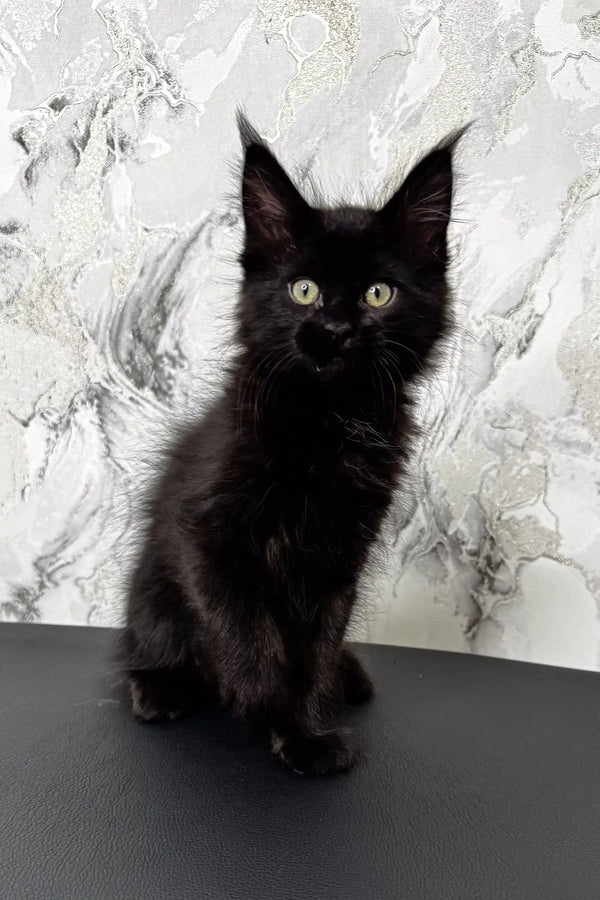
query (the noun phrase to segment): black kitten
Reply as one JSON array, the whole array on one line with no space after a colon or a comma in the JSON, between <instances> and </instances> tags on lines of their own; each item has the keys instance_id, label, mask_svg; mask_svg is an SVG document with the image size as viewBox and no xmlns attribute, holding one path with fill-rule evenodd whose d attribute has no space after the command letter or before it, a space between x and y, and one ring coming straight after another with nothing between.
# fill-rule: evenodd
<instances>
[{"instance_id":1,"label":"black kitten","mask_svg":"<svg viewBox=\"0 0 600 900\"><path fill-rule=\"evenodd\" d=\"M410 433L408 388L448 326L446 236L452 196L452 139L423 158L381 211L350 207L327 210L310 207L256 134L242 120L241 131L246 150L242 194L246 234L242 260L245 276L239 306L239 353L219 400L175 447L152 503L152 525L133 581L124 636L134 713L144 720L173 718L198 706L206 688L214 691L239 714L261 720L270 730L272 751L294 770L303 773L327 773L350 768L358 756L350 735L332 726L330 716L340 702L359 703L372 697L372 681L342 641L356 597L356 583L401 473Z\"/></svg>"}]
</instances>

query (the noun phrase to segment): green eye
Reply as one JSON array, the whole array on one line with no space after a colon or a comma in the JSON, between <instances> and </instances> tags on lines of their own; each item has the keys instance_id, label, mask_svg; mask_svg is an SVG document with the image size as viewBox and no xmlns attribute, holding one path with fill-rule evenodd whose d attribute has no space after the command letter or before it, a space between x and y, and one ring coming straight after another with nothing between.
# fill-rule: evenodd
<instances>
[{"instance_id":1,"label":"green eye","mask_svg":"<svg viewBox=\"0 0 600 900\"><path fill-rule=\"evenodd\" d=\"M307 306L315 303L319 296L319 287L315 282L307 278L303 278L295 281L290 284L290 294L296 303Z\"/></svg>"},{"instance_id":2,"label":"green eye","mask_svg":"<svg viewBox=\"0 0 600 900\"><path fill-rule=\"evenodd\" d=\"M371 285L364 294L364 299L367 304L373 307L378 308L383 306L390 302L393 295L393 291L391 287L385 283L379 282Z\"/></svg>"}]
</instances>

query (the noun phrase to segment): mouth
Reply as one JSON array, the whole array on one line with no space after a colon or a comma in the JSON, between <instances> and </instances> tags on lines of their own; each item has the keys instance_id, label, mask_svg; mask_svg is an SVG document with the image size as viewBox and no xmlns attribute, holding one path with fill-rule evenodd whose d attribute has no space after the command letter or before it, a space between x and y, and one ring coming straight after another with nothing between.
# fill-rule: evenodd
<instances>
[{"instance_id":1,"label":"mouth","mask_svg":"<svg viewBox=\"0 0 600 900\"><path fill-rule=\"evenodd\" d=\"M343 360L338 356L326 361L313 361L314 370L321 375L331 375L340 371L343 367Z\"/></svg>"}]
</instances>

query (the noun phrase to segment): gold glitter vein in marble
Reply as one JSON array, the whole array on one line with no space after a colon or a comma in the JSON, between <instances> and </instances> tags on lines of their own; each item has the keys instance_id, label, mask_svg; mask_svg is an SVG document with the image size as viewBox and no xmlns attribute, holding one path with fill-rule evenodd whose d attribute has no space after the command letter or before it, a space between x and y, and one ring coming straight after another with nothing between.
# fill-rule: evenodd
<instances>
[{"instance_id":1,"label":"gold glitter vein in marble","mask_svg":"<svg viewBox=\"0 0 600 900\"><path fill-rule=\"evenodd\" d=\"M289 51L296 59L297 71L287 86L277 120L275 138L281 130L285 132L298 107L316 93L336 84L340 92L352 66L360 37L358 13L356 5L348 0L305 0L301 6L294 0L259 0L258 7L262 15L261 26L265 31L282 35ZM294 20L308 14L322 20L326 30L326 36L322 45L313 52L298 52L298 46L293 36Z\"/></svg>"},{"instance_id":2,"label":"gold glitter vein in marble","mask_svg":"<svg viewBox=\"0 0 600 900\"><path fill-rule=\"evenodd\" d=\"M578 20L578 28L583 38L600 38L600 10L595 15L583 16Z\"/></svg>"},{"instance_id":3,"label":"gold glitter vein in marble","mask_svg":"<svg viewBox=\"0 0 600 900\"><path fill-rule=\"evenodd\" d=\"M559 366L575 389L576 404L582 415L586 426L594 437L596 441L600 441L600 343L592 337L597 333L598 305L600 301L600 279L595 273L591 281L588 301L582 314L573 321L560 341L557 356Z\"/></svg>"},{"instance_id":4,"label":"gold glitter vein in marble","mask_svg":"<svg viewBox=\"0 0 600 900\"><path fill-rule=\"evenodd\" d=\"M504 105L498 116L497 123L497 135L501 138L507 135L510 128L511 118L514 108L520 99L528 93L535 85L538 74L538 59L542 57L546 58L560 55L556 51L546 51L538 38L531 34L526 43L510 54L510 58L516 70L517 76L517 82L511 94Z\"/></svg>"}]
</instances>

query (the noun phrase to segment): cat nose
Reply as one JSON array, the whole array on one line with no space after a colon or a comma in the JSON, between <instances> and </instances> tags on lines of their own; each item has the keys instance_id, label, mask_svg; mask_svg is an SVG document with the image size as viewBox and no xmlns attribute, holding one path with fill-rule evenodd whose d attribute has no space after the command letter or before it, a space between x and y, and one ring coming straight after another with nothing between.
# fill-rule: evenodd
<instances>
[{"instance_id":1,"label":"cat nose","mask_svg":"<svg viewBox=\"0 0 600 900\"><path fill-rule=\"evenodd\" d=\"M344 323L331 321L324 324L324 330L331 339L335 339L340 346L343 346L352 333L351 327Z\"/></svg>"}]
</instances>

